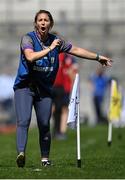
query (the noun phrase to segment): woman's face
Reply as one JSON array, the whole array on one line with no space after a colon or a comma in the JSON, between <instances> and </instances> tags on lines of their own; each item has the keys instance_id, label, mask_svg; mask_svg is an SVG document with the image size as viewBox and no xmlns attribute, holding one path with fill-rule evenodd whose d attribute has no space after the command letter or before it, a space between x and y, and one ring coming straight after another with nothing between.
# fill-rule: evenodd
<instances>
[{"instance_id":1,"label":"woman's face","mask_svg":"<svg viewBox=\"0 0 125 180\"><path fill-rule=\"evenodd\" d=\"M47 35L51 27L51 22L49 17L46 13L42 13L40 14L39 14L35 23L35 26L38 31L41 35Z\"/></svg>"}]
</instances>

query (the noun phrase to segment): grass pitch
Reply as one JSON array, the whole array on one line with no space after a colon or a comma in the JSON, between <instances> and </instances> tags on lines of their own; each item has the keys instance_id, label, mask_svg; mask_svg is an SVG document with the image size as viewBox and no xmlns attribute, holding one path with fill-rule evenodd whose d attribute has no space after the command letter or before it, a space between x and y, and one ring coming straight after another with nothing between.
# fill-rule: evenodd
<instances>
[{"instance_id":1,"label":"grass pitch","mask_svg":"<svg viewBox=\"0 0 125 180\"><path fill-rule=\"evenodd\" d=\"M110 147L107 144L107 137L108 129L107 125L103 126L89 127L82 125L81 128L81 153L82 167L77 169L76 150L76 131L68 129L67 133L68 137L67 140L52 140L50 159L52 160L54 165L50 167L40 167L40 154L38 142L38 133L37 129L30 129L27 147L26 156L26 164L25 168L18 168L15 163L16 157L16 137L14 133L9 135L1 134L0 137L0 179L105 179L121 179L125 178L125 128L117 129L113 128L113 136L112 143ZM121 139L117 138L121 136Z\"/></svg>"}]
</instances>

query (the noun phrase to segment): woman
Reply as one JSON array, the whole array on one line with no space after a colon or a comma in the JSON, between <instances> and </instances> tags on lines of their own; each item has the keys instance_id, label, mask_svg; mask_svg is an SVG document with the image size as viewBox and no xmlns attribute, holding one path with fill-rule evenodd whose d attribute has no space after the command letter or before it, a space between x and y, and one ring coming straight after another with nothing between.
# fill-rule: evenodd
<instances>
[{"instance_id":1,"label":"woman","mask_svg":"<svg viewBox=\"0 0 125 180\"><path fill-rule=\"evenodd\" d=\"M60 52L66 52L73 55L83 58L98 61L105 66L111 66L111 60L108 58L94 53L86 50L82 48L76 47L69 43L67 43L63 40L55 35L49 33L54 24L53 16L48 11L44 10L39 10L41 11L37 12L35 17L34 22L35 31L30 32L23 36L21 42L21 46L20 50L21 54L20 57L20 61L17 76L14 84L15 98L15 106L17 118L17 150L18 154L17 159L17 163L18 167L24 167L25 163L25 153L27 141L28 131L29 126L31 120L32 106L34 106L36 114L39 131L39 139L41 154L41 161L43 166L51 165L51 162L49 160L49 156L51 140L50 133L50 128L49 124L51 115L52 101L52 89L53 85L58 69L59 62L58 61L58 56Z\"/></svg>"}]
</instances>

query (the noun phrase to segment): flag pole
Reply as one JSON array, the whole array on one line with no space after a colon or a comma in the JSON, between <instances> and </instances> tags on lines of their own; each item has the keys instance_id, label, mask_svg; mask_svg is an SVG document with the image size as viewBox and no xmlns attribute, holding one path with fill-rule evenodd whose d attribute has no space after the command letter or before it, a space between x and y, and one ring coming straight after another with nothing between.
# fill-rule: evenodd
<instances>
[{"instance_id":1,"label":"flag pole","mask_svg":"<svg viewBox=\"0 0 125 180\"><path fill-rule=\"evenodd\" d=\"M78 110L77 113L78 111L77 118L77 167L80 168L81 168L81 159L80 146L80 124L79 111L79 101L77 105Z\"/></svg>"},{"instance_id":2,"label":"flag pole","mask_svg":"<svg viewBox=\"0 0 125 180\"><path fill-rule=\"evenodd\" d=\"M67 124L69 124L72 128L76 128L76 137L77 135L76 139L77 143L76 141L77 146L76 144L77 158L77 167L81 168L81 162L80 147L80 125L79 110L80 99L79 96L80 92L79 91L79 74L77 73L75 78L72 90L71 97L70 96L69 111L68 115Z\"/></svg>"},{"instance_id":3,"label":"flag pole","mask_svg":"<svg viewBox=\"0 0 125 180\"><path fill-rule=\"evenodd\" d=\"M108 130L108 146L110 146L112 142L112 123L109 119Z\"/></svg>"},{"instance_id":4,"label":"flag pole","mask_svg":"<svg viewBox=\"0 0 125 180\"><path fill-rule=\"evenodd\" d=\"M119 91L121 95L121 99L120 104L121 102L120 106L121 106L120 110L119 121L119 128L118 126L119 130L118 139L122 139L121 126L122 128L121 117L122 110L123 102L123 93L122 95L123 91L122 93L122 88L123 87L119 86Z\"/></svg>"},{"instance_id":5,"label":"flag pole","mask_svg":"<svg viewBox=\"0 0 125 180\"><path fill-rule=\"evenodd\" d=\"M76 123L77 121L77 167L80 168L81 168L81 159L80 144L80 95L79 80L79 74L78 76L78 83L77 90L77 94L76 99L77 97L76 102L76 106L77 110L76 108L77 115L76 119L77 117L77 119Z\"/></svg>"},{"instance_id":6,"label":"flag pole","mask_svg":"<svg viewBox=\"0 0 125 180\"><path fill-rule=\"evenodd\" d=\"M112 140L112 119L115 118L111 116L115 115L113 113L113 104L114 106L113 101L114 89L116 92L116 82L117 81L113 80L111 82L111 90L110 101L109 114L109 118L108 122L109 120L108 125L108 141L107 139L108 146L111 146Z\"/></svg>"}]
</instances>

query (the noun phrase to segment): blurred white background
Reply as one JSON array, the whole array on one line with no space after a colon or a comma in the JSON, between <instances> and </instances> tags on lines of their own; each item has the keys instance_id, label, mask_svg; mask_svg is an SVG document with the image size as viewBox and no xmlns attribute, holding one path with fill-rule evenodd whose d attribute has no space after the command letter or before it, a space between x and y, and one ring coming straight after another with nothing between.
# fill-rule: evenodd
<instances>
[{"instance_id":1,"label":"blurred white background","mask_svg":"<svg viewBox=\"0 0 125 180\"><path fill-rule=\"evenodd\" d=\"M59 32L68 40L75 45L85 48L98 53L106 55L112 58L114 62L113 67L107 69L107 74L117 78L122 86L125 87L125 70L124 72L125 64L125 4L125 0L0 0L0 75L5 73L9 73L10 75L15 76L19 61L19 49L20 39L22 35L29 31L33 31L33 22L35 14L39 9L44 9L49 10L52 14L55 21L55 25L53 29ZM79 72L80 74L80 111L81 117L86 117L91 120L87 121L91 124L94 124L93 117L93 111L91 105L91 94L88 87L88 76L94 71L98 64L98 63L83 60L77 58L80 66Z\"/></svg>"}]
</instances>

